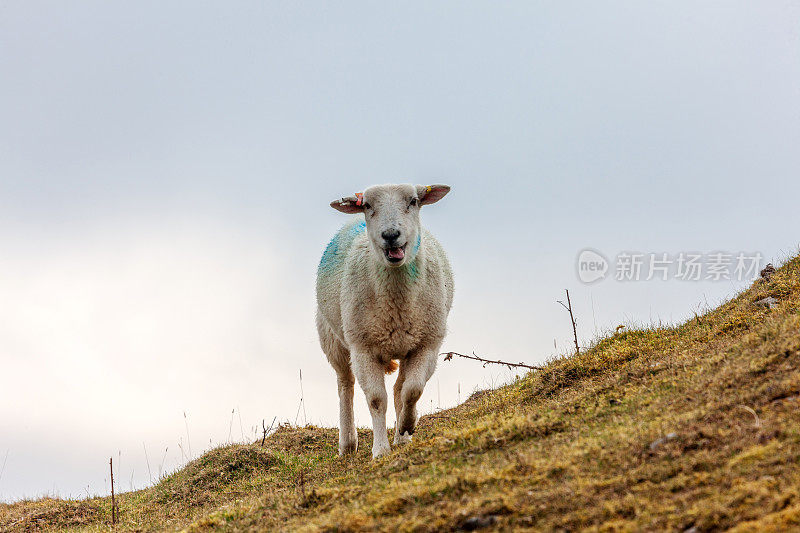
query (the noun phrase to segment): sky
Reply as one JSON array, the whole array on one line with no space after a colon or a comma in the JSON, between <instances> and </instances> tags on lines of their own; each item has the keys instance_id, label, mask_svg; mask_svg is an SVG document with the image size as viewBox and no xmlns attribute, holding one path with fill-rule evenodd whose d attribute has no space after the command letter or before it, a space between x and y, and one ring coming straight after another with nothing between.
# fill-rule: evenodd
<instances>
[{"instance_id":1,"label":"sky","mask_svg":"<svg viewBox=\"0 0 800 533\"><path fill-rule=\"evenodd\" d=\"M779 262L798 252L800 219L800 4L793 2L414 2L410 3L182 2L2 1L0 10L0 500L109 493L108 457L115 457L118 490L140 489L212 446L253 439L263 421L337 425L336 377L318 346L314 324L316 267L325 245L347 217L328 207L331 201L381 182L447 183L453 190L443 201L423 208L423 222L445 246L453 265L457 290L443 349L535 364L571 350L572 330L567 312L557 303L569 288L582 347L623 323L629 327L676 324L737 294L754 275L679 280L677 257L696 252L709 270L715 253ZM458 358L439 365L420 402L423 413L453 406L475 390L508 382L516 373ZM606 262L605 278L584 284L577 257L589 248ZM648 279L651 254L667 254L671 270ZM639 279L626 280L625 261L634 256L647 261ZM363 395L356 393L357 424L370 424Z\"/></svg>"}]
</instances>

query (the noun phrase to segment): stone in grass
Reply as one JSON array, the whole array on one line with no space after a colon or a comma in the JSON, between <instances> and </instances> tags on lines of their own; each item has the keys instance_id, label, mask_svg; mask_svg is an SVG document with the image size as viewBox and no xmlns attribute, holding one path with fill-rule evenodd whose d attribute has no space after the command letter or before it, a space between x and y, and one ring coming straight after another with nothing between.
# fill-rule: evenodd
<instances>
[{"instance_id":1,"label":"stone in grass","mask_svg":"<svg viewBox=\"0 0 800 533\"><path fill-rule=\"evenodd\" d=\"M756 301L755 304L761 306L766 307L770 309L777 307L779 300L771 296L764 298Z\"/></svg>"},{"instance_id":2,"label":"stone in grass","mask_svg":"<svg viewBox=\"0 0 800 533\"><path fill-rule=\"evenodd\" d=\"M760 277L768 282L770 281L772 276L776 273L776 270L772 264L773 263L768 263L765 268L760 271Z\"/></svg>"},{"instance_id":3,"label":"stone in grass","mask_svg":"<svg viewBox=\"0 0 800 533\"><path fill-rule=\"evenodd\" d=\"M678 438L678 434L673 432L652 442L649 447L651 451L655 450L656 448L670 440Z\"/></svg>"},{"instance_id":4,"label":"stone in grass","mask_svg":"<svg viewBox=\"0 0 800 533\"><path fill-rule=\"evenodd\" d=\"M472 531L485 528L494 525L497 521L497 517L493 515L481 515L471 517L463 521L459 526L459 530L466 531Z\"/></svg>"}]
</instances>

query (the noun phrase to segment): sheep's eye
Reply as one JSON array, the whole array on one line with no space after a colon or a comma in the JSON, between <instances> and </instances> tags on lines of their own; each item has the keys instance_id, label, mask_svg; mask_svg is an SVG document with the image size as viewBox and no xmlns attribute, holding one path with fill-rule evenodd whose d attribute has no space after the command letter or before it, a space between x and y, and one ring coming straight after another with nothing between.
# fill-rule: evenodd
<instances>
[{"instance_id":1,"label":"sheep's eye","mask_svg":"<svg viewBox=\"0 0 800 533\"><path fill-rule=\"evenodd\" d=\"M417 200L416 198L412 198L410 201L410 206L416 206L417 204Z\"/></svg>"},{"instance_id":2,"label":"sheep's eye","mask_svg":"<svg viewBox=\"0 0 800 533\"><path fill-rule=\"evenodd\" d=\"M371 209L371 205L370 204L365 202L363 205L363 206L365 210L367 209Z\"/></svg>"}]
</instances>

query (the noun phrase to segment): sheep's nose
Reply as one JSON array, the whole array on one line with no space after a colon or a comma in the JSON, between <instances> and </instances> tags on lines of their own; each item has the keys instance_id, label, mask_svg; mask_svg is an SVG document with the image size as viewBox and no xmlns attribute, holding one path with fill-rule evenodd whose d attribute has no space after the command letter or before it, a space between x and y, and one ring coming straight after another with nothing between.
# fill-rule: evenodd
<instances>
[{"instance_id":1,"label":"sheep's nose","mask_svg":"<svg viewBox=\"0 0 800 533\"><path fill-rule=\"evenodd\" d=\"M385 230L381 233L382 238L391 244L400 236L400 231L396 229L391 229Z\"/></svg>"}]
</instances>

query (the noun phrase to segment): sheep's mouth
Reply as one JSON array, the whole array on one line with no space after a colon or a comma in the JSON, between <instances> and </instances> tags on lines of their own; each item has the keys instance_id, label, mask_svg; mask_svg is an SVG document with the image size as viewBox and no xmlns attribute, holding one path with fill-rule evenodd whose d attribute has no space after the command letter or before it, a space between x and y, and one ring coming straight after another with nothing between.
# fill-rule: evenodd
<instances>
[{"instance_id":1,"label":"sheep's mouth","mask_svg":"<svg viewBox=\"0 0 800 533\"><path fill-rule=\"evenodd\" d=\"M390 247L384 248L384 253L387 259L391 263L399 263L404 259L405 255L405 251L406 245L399 247Z\"/></svg>"}]
</instances>

